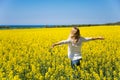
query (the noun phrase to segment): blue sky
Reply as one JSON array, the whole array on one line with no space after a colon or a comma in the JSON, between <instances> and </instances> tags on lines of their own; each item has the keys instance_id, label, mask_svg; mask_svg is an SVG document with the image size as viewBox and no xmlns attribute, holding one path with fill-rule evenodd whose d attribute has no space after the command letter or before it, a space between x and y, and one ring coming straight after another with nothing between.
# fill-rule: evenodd
<instances>
[{"instance_id":1,"label":"blue sky","mask_svg":"<svg viewBox=\"0 0 120 80\"><path fill-rule=\"evenodd\" d=\"M46 25L58 25L79 24L97 24L104 23L115 22L120 21L120 0L0 0L0 25L37 25L41 24Z\"/></svg>"}]
</instances>

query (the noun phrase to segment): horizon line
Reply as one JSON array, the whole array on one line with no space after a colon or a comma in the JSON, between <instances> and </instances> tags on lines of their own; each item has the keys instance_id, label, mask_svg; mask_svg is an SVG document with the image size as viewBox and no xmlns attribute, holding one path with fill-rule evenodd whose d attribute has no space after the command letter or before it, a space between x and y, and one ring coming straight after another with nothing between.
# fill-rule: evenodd
<instances>
[{"instance_id":1,"label":"horizon line","mask_svg":"<svg viewBox=\"0 0 120 80\"><path fill-rule=\"evenodd\" d=\"M98 25L107 24L116 23L120 22L120 21L115 21L117 22L113 22L101 23L92 23L88 24L90 23L86 24L0 24L0 26L15 26L19 25L23 26L22 25L24 26L27 25L25 26L30 25L34 25L38 26L42 25L43 26L48 26L46 25L50 26L49 25L53 26L60 25Z\"/></svg>"}]
</instances>

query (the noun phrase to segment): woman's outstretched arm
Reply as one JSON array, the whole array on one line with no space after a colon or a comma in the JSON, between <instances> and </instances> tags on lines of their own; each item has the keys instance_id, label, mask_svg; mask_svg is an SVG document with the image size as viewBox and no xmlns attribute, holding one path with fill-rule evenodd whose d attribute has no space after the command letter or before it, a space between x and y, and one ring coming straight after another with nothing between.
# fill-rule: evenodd
<instances>
[{"instance_id":1,"label":"woman's outstretched arm","mask_svg":"<svg viewBox=\"0 0 120 80\"><path fill-rule=\"evenodd\" d=\"M102 37L95 37L91 38L91 40L104 40L104 38Z\"/></svg>"},{"instance_id":2,"label":"woman's outstretched arm","mask_svg":"<svg viewBox=\"0 0 120 80\"><path fill-rule=\"evenodd\" d=\"M53 44L52 47L53 48L58 45L65 44L71 43L70 42L69 38L68 40L63 40L59 42Z\"/></svg>"},{"instance_id":3,"label":"woman's outstretched arm","mask_svg":"<svg viewBox=\"0 0 120 80\"><path fill-rule=\"evenodd\" d=\"M52 46L52 48L53 48L58 45L61 45L61 42L56 42L58 43L54 43Z\"/></svg>"}]
</instances>

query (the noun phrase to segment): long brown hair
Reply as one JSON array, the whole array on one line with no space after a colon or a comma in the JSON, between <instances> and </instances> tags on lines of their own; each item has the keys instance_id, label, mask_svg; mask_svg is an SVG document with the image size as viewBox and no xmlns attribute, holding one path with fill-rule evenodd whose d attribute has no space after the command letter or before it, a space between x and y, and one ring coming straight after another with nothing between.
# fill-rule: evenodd
<instances>
[{"instance_id":1,"label":"long brown hair","mask_svg":"<svg viewBox=\"0 0 120 80\"><path fill-rule=\"evenodd\" d=\"M70 39L71 39L73 43L77 43L80 37L80 32L79 28L75 27L73 27L70 34Z\"/></svg>"}]
</instances>

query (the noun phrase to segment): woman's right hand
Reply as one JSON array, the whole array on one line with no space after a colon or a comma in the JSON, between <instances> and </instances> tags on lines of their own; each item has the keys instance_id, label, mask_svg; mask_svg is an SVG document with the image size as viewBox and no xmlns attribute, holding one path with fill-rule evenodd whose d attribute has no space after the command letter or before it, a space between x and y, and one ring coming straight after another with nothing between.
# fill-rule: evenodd
<instances>
[{"instance_id":1,"label":"woman's right hand","mask_svg":"<svg viewBox=\"0 0 120 80\"><path fill-rule=\"evenodd\" d=\"M100 36L100 37L97 38L100 40L104 40L106 38L104 38Z\"/></svg>"},{"instance_id":2,"label":"woman's right hand","mask_svg":"<svg viewBox=\"0 0 120 80\"><path fill-rule=\"evenodd\" d=\"M55 47L55 44L54 44L50 47L53 48Z\"/></svg>"}]
</instances>

